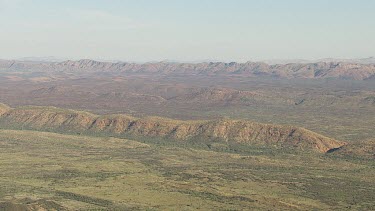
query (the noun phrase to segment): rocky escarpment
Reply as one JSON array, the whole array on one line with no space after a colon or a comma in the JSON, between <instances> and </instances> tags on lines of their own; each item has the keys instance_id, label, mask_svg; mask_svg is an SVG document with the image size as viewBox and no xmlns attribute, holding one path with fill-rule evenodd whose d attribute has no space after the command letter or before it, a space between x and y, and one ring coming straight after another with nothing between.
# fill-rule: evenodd
<instances>
[{"instance_id":1,"label":"rocky escarpment","mask_svg":"<svg viewBox=\"0 0 375 211\"><path fill-rule=\"evenodd\" d=\"M368 64L341 62L337 61L325 62L307 63L303 64L299 63L279 64L271 65L261 62L255 62L239 63L233 62L229 63L217 62L193 63L172 63L164 62L139 64L137 63L129 63L119 62L115 63L107 62L102 62L91 60L68 61L60 62L44 62L14 61L0 60L0 70L14 70L49 71L71 71L75 72L80 71L102 72L120 74L130 74L134 73L149 74L184 74L207 75L244 75L257 77L262 76L281 78L335 78L361 80L369 80L374 78L375 74L375 64Z\"/></svg>"},{"instance_id":2,"label":"rocky escarpment","mask_svg":"<svg viewBox=\"0 0 375 211\"><path fill-rule=\"evenodd\" d=\"M287 126L282 126L256 123L248 121L223 119L206 121L181 121L156 117L136 118L124 115L118 115L100 116L85 112L70 110L60 109L52 107L23 107L19 108L3 110L0 119L0 125L16 125L33 129L53 131L82 132L89 132L116 135L128 135L144 137L155 137L171 139L178 141L187 141L191 140L232 142L244 144L271 145L276 145L282 147L292 147L322 152L326 152L333 149L341 147L344 143L324 136L302 128Z\"/></svg>"}]
</instances>

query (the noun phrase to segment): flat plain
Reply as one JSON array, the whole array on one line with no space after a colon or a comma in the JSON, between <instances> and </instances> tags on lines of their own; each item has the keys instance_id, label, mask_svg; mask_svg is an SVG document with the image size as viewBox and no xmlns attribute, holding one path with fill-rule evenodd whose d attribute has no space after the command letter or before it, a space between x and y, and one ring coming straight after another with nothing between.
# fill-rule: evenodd
<instances>
[{"instance_id":1,"label":"flat plain","mask_svg":"<svg viewBox=\"0 0 375 211\"><path fill-rule=\"evenodd\" d=\"M32 131L0 130L1 143L0 148L0 198L3 202L0 206L14 208L21 204L29 209L35 208L53 210L72 209L153 210L249 210L325 210L329 209L350 210L374 210L374 189L375 173L374 162L370 159L342 157L334 154L305 153L278 151L267 148L249 147L247 153L232 153L209 150L195 147L177 147L167 143L161 145L146 141L141 142L109 137L92 137Z\"/></svg>"}]
</instances>

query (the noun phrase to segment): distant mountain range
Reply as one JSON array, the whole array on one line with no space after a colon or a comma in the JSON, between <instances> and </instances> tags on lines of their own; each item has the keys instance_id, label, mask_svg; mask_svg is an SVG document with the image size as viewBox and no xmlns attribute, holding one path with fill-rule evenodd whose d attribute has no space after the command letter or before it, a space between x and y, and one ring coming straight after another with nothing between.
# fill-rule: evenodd
<instances>
[{"instance_id":1,"label":"distant mountain range","mask_svg":"<svg viewBox=\"0 0 375 211\"><path fill-rule=\"evenodd\" d=\"M79 72L104 72L116 75L129 74L146 74L189 75L243 75L255 77L292 78L306 78L310 79L329 78L360 80L371 80L375 79L375 63L371 63L375 58L367 58L360 61L355 60L339 61L332 59L326 59L322 61L310 63L268 64L264 62L253 62L239 63L233 62L229 63L217 62L191 63L183 63L161 62L145 63L141 64L137 63L113 62L101 62L93 60L65 61L60 62L30 61L6 60L0 60L0 70L13 71L56 71Z\"/></svg>"},{"instance_id":2,"label":"distant mountain range","mask_svg":"<svg viewBox=\"0 0 375 211\"><path fill-rule=\"evenodd\" d=\"M349 63L368 64L375 64L375 57L366 57L368 58L347 59L327 58L310 60L308 59L280 59L258 60L251 60L254 62L263 62L271 65L274 64L278 64L301 63L307 63L330 62L345 62ZM61 62L69 60L73 60L72 59L50 56L46 56L48 57L24 57L16 59L14 60L23 61L29 61L50 62ZM208 60L210 59L202 60L187 61L175 60L167 60L169 59L161 61L161 62L170 63L200 63L219 62L223 62L225 61L215 60ZM92 60L104 62L110 62L115 63L120 62L126 62L125 61L118 60L90 59ZM157 63L160 61L149 61L149 63ZM132 63L145 63L143 62L131 62Z\"/></svg>"},{"instance_id":3,"label":"distant mountain range","mask_svg":"<svg viewBox=\"0 0 375 211\"><path fill-rule=\"evenodd\" d=\"M367 57L369 58L350 59L344 59L328 58L313 60L300 59L282 60L265 60L261 61L271 65L274 64L280 64L299 63L310 63L329 62L343 62L347 63L366 64L375 64L375 57Z\"/></svg>"}]
</instances>

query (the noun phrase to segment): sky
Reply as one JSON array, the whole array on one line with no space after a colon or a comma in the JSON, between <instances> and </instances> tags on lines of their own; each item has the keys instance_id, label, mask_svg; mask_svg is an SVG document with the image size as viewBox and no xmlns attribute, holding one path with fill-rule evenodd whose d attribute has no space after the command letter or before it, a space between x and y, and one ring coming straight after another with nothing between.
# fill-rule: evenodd
<instances>
[{"instance_id":1,"label":"sky","mask_svg":"<svg viewBox=\"0 0 375 211\"><path fill-rule=\"evenodd\" d=\"M72 59L92 59L134 61L144 62L149 61L236 61L240 62L279 59L359 58L375 56L375 0L370 0L0 0L0 59L13 59L25 57L52 57Z\"/></svg>"}]
</instances>

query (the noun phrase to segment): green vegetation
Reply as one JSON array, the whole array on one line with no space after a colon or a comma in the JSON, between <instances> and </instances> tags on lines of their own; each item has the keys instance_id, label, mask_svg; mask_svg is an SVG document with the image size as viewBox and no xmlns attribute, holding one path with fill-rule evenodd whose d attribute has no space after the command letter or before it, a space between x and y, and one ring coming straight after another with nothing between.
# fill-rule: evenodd
<instances>
[{"instance_id":1,"label":"green vegetation","mask_svg":"<svg viewBox=\"0 0 375 211\"><path fill-rule=\"evenodd\" d=\"M246 146L246 150L228 153L220 143L213 144L208 147L181 146L149 140L142 140L143 143L119 138L82 136L30 131L0 130L0 207L12 208L22 206L29 208L41 207L51 210L71 209L94 210L221 210L247 210L251 209L286 210L375 210L375 164L371 158L353 159L351 156L308 152L282 151L274 149Z\"/></svg>"}]
</instances>

